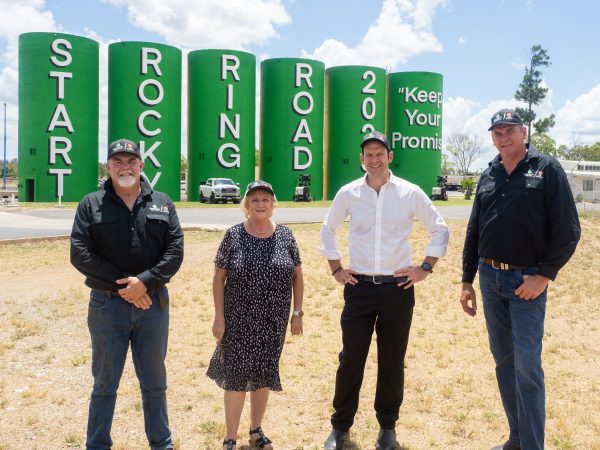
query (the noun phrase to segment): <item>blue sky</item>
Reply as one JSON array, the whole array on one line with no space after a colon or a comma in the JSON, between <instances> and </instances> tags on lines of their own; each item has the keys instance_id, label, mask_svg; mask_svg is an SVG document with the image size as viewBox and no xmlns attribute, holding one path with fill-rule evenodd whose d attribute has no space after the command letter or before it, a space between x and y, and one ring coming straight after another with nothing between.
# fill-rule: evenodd
<instances>
[{"instance_id":1,"label":"blue sky","mask_svg":"<svg viewBox=\"0 0 600 450\"><path fill-rule=\"evenodd\" d=\"M6 102L8 109L8 157L17 156L17 42L19 33L33 31L58 31L91 37L101 42L101 82L106 83L106 46L113 41L140 40L176 45L186 51L205 48L243 49L254 53L259 60L271 57L310 57L324 61L328 67L343 64L366 64L388 68L392 71L421 70L444 74L444 136L457 131L481 136L486 154L476 164L480 167L495 154L486 130L491 116L499 108L515 106L514 93L522 77L530 46L540 44L548 50L553 64L544 70L544 82L550 90L546 101L537 109L540 116L556 113L557 124L550 134L559 144L592 143L600 140L600 61L598 56L600 4L587 1L527 0L215 0L0 0L0 102ZM106 145L105 123L101 123L100 143ZM101 119L106 119L106 100L101 97Z\"/></svg>"}]
</instances>

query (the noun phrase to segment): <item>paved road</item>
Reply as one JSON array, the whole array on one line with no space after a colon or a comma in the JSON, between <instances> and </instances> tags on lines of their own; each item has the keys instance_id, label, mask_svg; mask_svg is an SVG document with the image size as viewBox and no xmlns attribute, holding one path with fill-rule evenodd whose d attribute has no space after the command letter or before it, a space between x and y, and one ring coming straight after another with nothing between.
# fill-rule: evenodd
<instances>
[{"instance_id":1,"label":"paved road","mask_svg":"<svg viewBox=\"0 0 600 450\"><path fill-rule=\"evenodd\" d=\"M74 209L6 209L0 210L0 241L32 238L65 236L70 234L75 212ZM242 221L241 211L237 208L208 208L199 207L195 208L178 208L178 215L184 229L203 228L225 228ZM327 212L327 208L312 208L279 208L275 210L274 219L277 223L299 223L322 222ZM439 208L444 218L467 218L470 212L470 206L450 206Z\"/></svg>"}]
</instances>

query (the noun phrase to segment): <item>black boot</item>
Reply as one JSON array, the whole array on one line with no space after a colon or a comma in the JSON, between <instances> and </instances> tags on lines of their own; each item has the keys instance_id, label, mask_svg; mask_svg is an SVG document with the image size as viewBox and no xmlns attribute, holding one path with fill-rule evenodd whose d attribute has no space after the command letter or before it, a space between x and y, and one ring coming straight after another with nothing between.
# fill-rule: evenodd
<instances>
[{"instance_id":1,"label":"black boot","mask_svg":"<svg viewBox=\"0 0 600 450\"><path fill-rule=\"evenodd\" d=\"M384 429L380 429L376 445L376 450L393 450L396 448L397 444L396 438L396 434L394 429Z\"/></svg>"},{"instance_id":2,"label":"black boot","mask_svg":"<svg viewBox=\"0 0 600 450\"><path fill-rule=\"evenodd\" d=\"M329 436L326 440L324 444L324 450L341 450L343 447L345 441L348 437L348 432L341 430L333 429Z\"/></svg>"}]
</instances>

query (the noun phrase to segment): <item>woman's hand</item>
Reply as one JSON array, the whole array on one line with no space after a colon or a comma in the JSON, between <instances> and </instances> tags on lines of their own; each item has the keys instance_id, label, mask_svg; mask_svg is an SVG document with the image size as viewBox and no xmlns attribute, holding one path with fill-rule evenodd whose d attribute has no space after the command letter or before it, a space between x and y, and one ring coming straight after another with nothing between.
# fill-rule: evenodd
<instances>
[{"instance_id":1,"label":"woman's hand","mask_svg":"<svg viewBox=\"0 0 600 450\"><path fill-rule=\"evenodd\" d=\"M214 320L212 330L213 335L217 340L217 344L219 344L223 336L225 331L225 327L224 318L218 317L217 316Z\"/></svg>"},{"instance_id":2,"label":"woman's hand","mask_svg":"<svg viewBox=\"0 0 600 450\"><path fill-rule=\"evenodd\" d=\"M292 335L301 335L303 332L303 324L302 317L296 316L292 316L292 318L290 322L291 324L291 331Z\"/></svg>"}]
</instances>

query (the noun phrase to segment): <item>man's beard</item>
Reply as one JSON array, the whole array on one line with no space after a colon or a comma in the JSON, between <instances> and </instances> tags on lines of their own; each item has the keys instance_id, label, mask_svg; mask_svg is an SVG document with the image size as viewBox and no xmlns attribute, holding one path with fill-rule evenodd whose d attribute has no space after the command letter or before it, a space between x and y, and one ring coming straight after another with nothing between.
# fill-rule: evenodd
<instances>
[{"instance_id":1,"label":"man's beard","mask_svg":"<svg viewBox=\"0 0 600 450\"><path fill-rule=\"evenodd\" d=\"M136 184L136 180L134 176L132 174L128 174L126 175L121 175L117 177L117 184L122 188L128 188L132 187Z\"/></svg>"}]
</instances>

